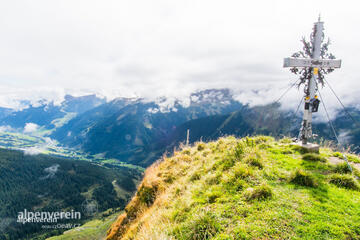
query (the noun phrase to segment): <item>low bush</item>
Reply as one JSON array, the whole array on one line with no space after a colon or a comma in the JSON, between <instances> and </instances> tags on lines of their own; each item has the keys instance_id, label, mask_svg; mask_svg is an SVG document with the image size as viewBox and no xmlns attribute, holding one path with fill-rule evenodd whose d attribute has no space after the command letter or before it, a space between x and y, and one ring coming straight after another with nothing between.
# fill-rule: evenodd
<instances>
[{"instance_id":1,"label":"low bush","mask_svg":"<svg viewBox=\"0 0 360 240\"><path fill-rule=\"evenodd\" d=\"M143 186L145 185L141 186L139 190L138 191L137 195L140 201L141 202L147 204L147 206L148 206L152 205L156 198L157 188L157 186Z\"/></svg>"},{"instance_id":2,"label":"low bush","mask_svg":"<svg viewBox=\"0 0 360 240\"><path fill-rule=\"evenodd\" d=\"M358 183L354 178L354 177L350 175L345 175L335 174L330 177L330 181L329 182L339 187L356 190L359 190L360 188Z\"/></svg>"},{"instance_id":3,"label":"low bush","mask_svg":"<svg viewBox=\"0 0 360 240\"><path fill-rule=\"evenodd\" d=\"M302 158L303 160L317 162L326 162L326 159L318 154L312 153L307 153L303 155Z\"/></svg>"},{"instance_id":4,"label":"low bush","mask_svg":"<svg viewBox=\"0 0 360 240\"><path fill-rule=\"evenodd\" d=\"M200 151L204 150L205 148L205 143L204 143L201 142L197 144L197 150Z\"/></svg>"},{"instance_id":5,"label":"low bush","mask_svg":"<svg viewBox=\"0 0 360 240\"><path fill-rule=\"evenodd\" d=\"M211 239L217 235L221 230L221 226L218 219L217 218L213 213L209 212L203 212L205 213L201 213L190 222L181 226L175 230L176 239L187 240L187 239L196 240L207 240Z\"/></svg>"},{"instance_id":6,"label":"low bush","mask_svg":"<svg viewBox=\"0 0 360 240\"><path fill-rule=\"evenodd\" d=\"M190 180L191 182L201 179L201 174L199 172L195 172L190 176Z\"/></svg>"},{"instance_id":7,"label":"low bush","mask_svg":"<svg viewBox=\"0 0 360 240\"><path fill-rule=\"evenodd\" d=\"M245 198L248 200L256 200L254 199L260 200L264 200L272 197L273 193L272 194L272 189L267 184L263 184L254 188L250 188L246 190L245 194Z\"/></svg>"},{"instance_id":8,"label":"low bush","mask_svg":"<svg viewBox=\"0 0 360 240\"><path fill-rule=\"evenodd\" d=\"M257 167L260 169L264 168L263 167L263 164L261 159L258 157L253 156L249 156L246 160L247 163L252 166Z\"/></svg>"},{"instance_id":9,"label":"low bush","mask_svg":"<svg viewBox=\"0 0 360 240\"><path fill-rule=\"evenodd\" d=\"M273 137L260 135L261 136L257 136L253 137L253 139L257 145L258 144L263 143L270 142L274 141L274 138Z\"/></svg>"},{"instance_id":10,"label":"low bush","mask_svg":"<svg viewBox=\"0 0 360 240\"><path fill-rule=\"evenodd\" d=\"M247 165L243 164L238 164L233 168L234 174L234 176L235 178L244 179L248 177L253 175L253 173L252 171Z\"/></svg>"},{"instance_id":11,"label":"low bush","mask_svg":"<svg viewBox=\"0 0 360 240\"><path fill-rule=\"evenodd\" d=\"M345 162L343 163L337 164L334 168L334 172L338 173L343 174L351 173L351 171L347 163Z\"/></svg>"},{"instance_id":12,"label":"low bush","mask_svg":"<svg viewBox=\"0 0 360 240\"><path fill-rule=\"evenodd\" d=\"M335 157L339 157L337 158L343 159L344 158L342 153L338 152L334 152L333 155Z\"/></svg>"},{"instance_id":13,"label":"low bush","mask_svg":"<svg viewBox=\"0 0 360 240\"><path fill-rule=\"evenodd\" d=\"M346 154L347 159L351 162L358 163L360 163L360 158L357 156L353 154Z\"/></svg>"},{"instance_id":14,"label":"low bush","mask_svg":"<svg viewBox=\"0 0 360 240\"><path fill-rule=\"evenodd\" d=\"M241 142L238 142L236 146L234 151L234 155L236 159L237 160L241 160L243 158L245 151L246 146L243 141L239 141Z\"/></svg>"},{"instance_id":15,"label":"low bush","mask_svg":"<svg viewBox=\"0 0 360 240\"><path fill-rule=\"evenodd\" d=\"M298 185L312 187L318 186L317 185L315 178L310 174L302 170L298 169L291 175L290 180L290 182Z\"/></svg>"}]
</instances>

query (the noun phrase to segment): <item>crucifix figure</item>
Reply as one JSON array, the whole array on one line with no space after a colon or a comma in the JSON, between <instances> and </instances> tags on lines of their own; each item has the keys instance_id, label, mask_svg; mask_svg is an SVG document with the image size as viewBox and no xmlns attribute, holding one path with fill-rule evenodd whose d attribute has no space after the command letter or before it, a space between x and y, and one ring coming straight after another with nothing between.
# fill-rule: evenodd
<instances>
[{"instance_id":1,"label":"crucifix figure","mask_svg":"<svg viewBox=\"0 0 360 240\"><path fill-rule=\"evenodd\" d=\"M313 137L312 130L312 113L317 112L320 101L318 98L317 93L319 84L324 85L324 75L330 73L336 68L341 68L341 60L335 60L335 56L328 52L329 40L325 43L323 43L324 38L323 27L324 24L319 17L318 22L314 23L313 33L310 36L310 42L307 42L304 37L302 41L304 45L303 51L298 52L293 54L292 57L284 59L284 67L289 67L292 72L300 75L300 81L299 86L304 83L305 103L304 114L298 139L303 145L307 145L309 139Z\"/></svg>"}]
</instances>

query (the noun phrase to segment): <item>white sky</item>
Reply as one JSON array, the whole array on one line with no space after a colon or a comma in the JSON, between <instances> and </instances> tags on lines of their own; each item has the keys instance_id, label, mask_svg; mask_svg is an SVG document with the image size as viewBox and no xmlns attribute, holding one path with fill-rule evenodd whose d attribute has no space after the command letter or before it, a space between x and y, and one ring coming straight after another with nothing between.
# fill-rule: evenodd
<instances>
[{"instance_id":1,"label":"white sky","mask_svg":"<svg viewBox=\"0 0 360 240\"><path fill-rule=\"evenodd\" d=\"M0 105L11 105L16 99L41 97L56 98L60 97L66 92L81 93L94 91L113 96L183 96L194 90L210 88L232 88L235 92L246 91L238 98L245 102L260 103L276 99L288 85L298 78L282 67L283 58L303 48L300 42L302 36L308 37L320 12L325 24L325 34L333 40L329 50L343 60L342 68L331 74L327 78L338 91L345 103L357 103L356 97L360 92L359 74L360 34L359 28L360 18L358 1L310 1L268 0L261 1L217 0L151 0L56 0L0 0ZM283 101L296 105L301 93L294 89ZM259 88L271 89L260 92L260 96L250 91ZM336 103L325 88L324 93L329 98L328 103Z\"/></svg>"}]
</instances>

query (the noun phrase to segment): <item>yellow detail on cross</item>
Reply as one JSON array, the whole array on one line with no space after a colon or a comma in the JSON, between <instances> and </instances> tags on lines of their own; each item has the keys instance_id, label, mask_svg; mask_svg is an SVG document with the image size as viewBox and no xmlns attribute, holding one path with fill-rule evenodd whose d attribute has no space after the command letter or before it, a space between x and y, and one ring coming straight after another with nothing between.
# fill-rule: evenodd
<instances>
[{"instance_id":1,"label":"yellow detail on cross","mask_svg":"<svg viewBox=\"0 0 360 240\"><path fill-rule=\"evenodd\" d=\"M315 71L313 71L314 75L318 75L318 68L314 68L313 70Z\"/></svg>"}]
</instances>

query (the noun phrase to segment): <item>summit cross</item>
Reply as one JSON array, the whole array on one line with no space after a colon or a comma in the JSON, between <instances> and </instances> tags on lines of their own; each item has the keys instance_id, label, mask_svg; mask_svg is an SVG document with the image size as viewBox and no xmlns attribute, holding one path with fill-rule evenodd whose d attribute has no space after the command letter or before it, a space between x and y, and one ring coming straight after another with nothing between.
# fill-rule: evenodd
<instances>
[{"instance_id":1,"label":"summit cross","mask_svg":"<svg viewBox=\"0 0 360 240\"><path fill-rule=\"evenodd\" d=\"M305 95L304 97L305 103L303 119L298 139L302 142L303 145L307 145L309 139L313 137L312 130L312 113L317 112L320 101L317 96L318 86L319 83L324 84L323 79L323 75L332 72L336 68L341 68L341 60L335 60L333 55L327 53L329 42L323 44L324 36L323 29L324 31L324 22L321 21L319 16L318 21L314 23L313 31L310 38L312 42L307 42L303 38L304 48L304 52L295 53L291 58L284 58L284 63L283 67L288 68L292 68L291 71L296 74L301 73L303 76L302 81L300 84L304 83L305 86L304 91Z\"/></svg>"}]
</instances>

